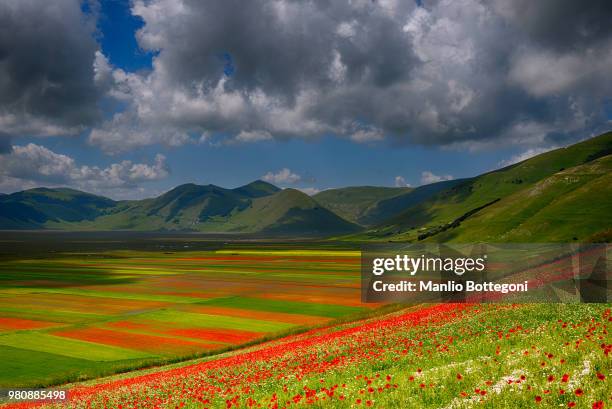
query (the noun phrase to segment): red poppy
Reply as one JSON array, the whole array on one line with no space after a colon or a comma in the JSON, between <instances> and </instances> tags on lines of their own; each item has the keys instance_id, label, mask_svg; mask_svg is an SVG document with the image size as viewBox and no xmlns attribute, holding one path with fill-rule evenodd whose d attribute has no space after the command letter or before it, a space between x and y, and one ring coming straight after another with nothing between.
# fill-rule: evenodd
<instances>
[{"instance_id":1,"label":"red poppy","mask_svg":"<svg viewBox=\"0 0 612 409\"><path fill-rule=\"evenodd\" d=\"M572 401L571 400L568 404L568 407L571 408L572 408L576 406L576 403Z\"/></svg>"},{"instance_id":2,"label":"red poppy","mask_svg":"<svg viewBox=\"0 0 612 409\"><path fill-rule=\"evenodd\" d=\"M535 397L535 401L538 403L540 403L542 401L542 397L538 395L538 396Z\"/></svg>"},{"instance_id":3,"label":"red poppy","mask_svg":"<svg viewBox=\"0 0 612 409\"><path fill-rule=\"evenodd\" d=\"M596 401L598 402L594 402L592 406L592 409L602 409L604 408L604 404L603 401Z\"/></svg>"},{"instance_id":4,"label":"red poppy","mask_svg":"<svg viewBox=\"0 0 612 409\"><path fill-rule=\"evenodd\" d=\"M597 375L596 375L598 379L603 381L604 379L605 381L605 375L601 373L597 373Z\"/></svg>"},{"instance_id":5,"label":"red poppy","mask_svg":"<svg viewBox=\"0 0 612 409\"><path fill-rule=\"evenodd\" d=\"M579 388L574 391L575 395L579 397L583 395L584 392L583 391L581 388Z\"/></svg>"}]
</instances>

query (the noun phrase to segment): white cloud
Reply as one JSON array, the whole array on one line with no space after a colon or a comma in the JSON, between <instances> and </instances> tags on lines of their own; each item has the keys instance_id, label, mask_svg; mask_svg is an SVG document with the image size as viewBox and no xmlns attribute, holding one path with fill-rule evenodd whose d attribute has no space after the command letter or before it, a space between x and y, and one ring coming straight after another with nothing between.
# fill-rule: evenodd
<instances>
[{"instance_id":1,"label":"white cloud","mask_svg":"<svg viewBox=\"0 0 612 409\"><path fill-rule=\"evenodd\" d=\"M406 182L405 178L402 176L396 176L394 181L396 187L408 187L412 186L410 184Z\"/></svg>"},{"instance_id":2,"label":"white cloud","mask_svg":"<svg viewBox=\"0 0 612 409\"><path fill-rule=\"evenodd\" d=\"M425 185L438 182L443 181L453 180L455 178L451 175L437 175L433 173L430 171L423 171L421 174L421 185Z\"/></svg>"},{"instance_id":3,"label":"white cloud","mask_svg":"<svg viewBox=\"0 0 612 409\"><path fill-rule=\"evenodd\" d=\"M498 146L515 138L513 128L536 123L542 131L535 146L545 146L591 133L609 124L603 105L612 93L612 30L609 23L612 9L597 2L438 0L419 7L418 2L393 0L334 2L333 7L318 1L249 0L237 8L227 2L174 0L131 0L131 13L144 21L136 36L141 50L152 53L152 69L132 73L113 66L100 50L95 37L95 14L84 13L77 0L38 1L0 1L0 17L7 39L0 75L0 105L0 129L14 139L22 136L78 134L89 131L89 143L112 155L148 145L178 146L199 141L202 135L212 135L224 142L258 142L276 138L313 138L332 134L360 143L383 140L441 146ZM62 58L64 49L71 49L71 58Z\"/></svg>"},{"instance_id":4,"label":"white cloud","mask_svg":"<svg viewBox=\"0 0 612 409\"><path fill-rule=\"evenodd\" d=\"M511 157L511 158L499 162L499 166L508 166L520 162L538 155L549 151L558 148L558 146L552 146L544 148L532 148Z\"/></svg>"},{"instance_id":5,"label":"white cloud","mask_svg":"<svg viewBox=\"0 0 612 409\"><path fill-rule=\"evenodd\" d=\"M293 184L298 182L302 179L300 175L293 173L289 168L284 168L275 173L271 171L262 176L263 180L271 183L280 184Z\"/></svg>"},{"instance_id":6,"label":"white cloud","mask_svg":"<svg viewBox=\"0 0 612 409\"><path fill-rule=\"evenodd\" d=\"M241 131L234 139L235 141L248 143L251 142L257 142L261 141L270 140L273 138L269 132L265 131Z\"/></svg>"},{"instance_id":7,"label":"white cloud","mask_svg":"<svg viewBox=\"0 0 612 409\"><path fill-rule=\"evenodd\" d=\"M312 196L320 192L321 190L315 187L308 187L304 188L297 188L304 193L310 196Z\"/></svg>"},{"instance_id":8,"label":"white cloud","mask_svg":"<svg viewBox=\"0 0 612 409\"><path fill-rule=\"evenodd\" d=\"M350 137L352 141L360 143L365 143L370 142L379 141L384 139L384 133L379 129L360 129L353 133Z\"/></svg>"},{"instance_id":9,"label":"white cloud","mask_svg":"<svg viewBox=\"0 0 612 409\"><path fill-rule=\"evenodd\" d=\"M19 190L39 186L69 186L91 192L116 196L117 191L121 195L125 194L142 192L140 183L165 179L169 173L165 155L157 154L153 164L137 163L126 160L103 167L83 165L78 165L72 157L54 152L46 147L31 143L24 146L14 146L11 152L0 156L0 190L7 191Z\"/></svg>"}]
</instances>

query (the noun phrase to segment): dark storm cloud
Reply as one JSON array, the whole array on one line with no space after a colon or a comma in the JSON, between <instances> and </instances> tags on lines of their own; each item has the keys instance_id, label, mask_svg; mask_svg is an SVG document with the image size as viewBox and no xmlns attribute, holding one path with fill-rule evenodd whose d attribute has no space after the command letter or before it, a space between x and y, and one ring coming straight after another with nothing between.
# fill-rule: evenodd
<instances>
[{"instance_id":1,"label":"dark storm cloud","mask_svg":"<svg viewBox=\"0 0 612 409\"><path fill-rule=\"evenodd\" d=\"M264 89L267 94L280 96L292 102L301 88L308 86L320 88L332 85L334 79L330 77L329 71L334 59L333 49L337 49L347 67L346 77L351 81L365 80L382 86L394 83L406 77L412 56L411 49L402 43L405 36L400 23L374 3L366 2L363 7L350 7L348 3L319 1L309 2L289 2L254 0L246 2L238 0L206 1L187 0L182 6L183 10L164 18L142 16L151 24L141 31L139 37L144 47L162 51L158 59L169 77L180 85L203 81L216 81L226 68L226 56L232 60L231 88L243 90ZM337 30L343 21L347 25L344 37Z\"/></svg>"},{"instance_id":2,"label":"dark storm cloud","mask_svg":"<svg viewBox=\"0 0 612 409\"><path fill-rule=\"evenodd\" d=\"M417 3L397 0L305 1L283 0L134 0L131 11L145 22L137 36L141 48L155 52L152 71L133 73L115 69L98 50L93 20L83 13L79 0L44 2L29 0L5 0L0 3L0 131L13 136L74 134L94 125L88 141L112 153L140 146L161 143L174 146L194 141L213 141L217 138L230 138L233 144L291 137L315 137L330 133L362 143L389 139L396 143L412 142L439 145L514 143L537 144L555 143L602 130L610 124L602 107L612 93L612 3L605 1L448 0ZM96 123L102 90L119 101L117 114L103 123ZM0 136L0 150L10 150L9 138Z\"/></svg>"},{"instance_id":3,"label":"dark storm cloud","mask_svg":"<svg viewBox=\"0 0 612 409\"><path fill-rule=\"evenodd\" d=\"M181 144L193 139L209 140L214 133L228 135L237 144L289 137L312 137L333 133L360 142L378 141L384 138L400 143L408 141L435 145L489 144L503 142L539 145L596 132L608 126L601 102L612 94L609 73L612 69L611 9L609 2L505 1L482 2L475 0L425 2L425 7L417 7L415 3L391 0L313 1L271 0L236 1L152 0L134 2L132 12L144 19L144 26L137 34L141 48L157 52L151 74L133 74L115 70L113 94L129 102L129 108L90 133L90 142L110 152L154 143Z\"/></svg>"},{"instance_id":4,"label":"dark storm cloud","mask_svg":"<svg viewBox=\"0 0 612 409\"><path fill-rule=\"evenodd\" d=\"M1 131L0 132L0 154L10 153L12 149L11 139L10 135Z\"/></svg>"},{"instance_id":5,"label":"dark storm cloud","mask_svg":"<svg viewBox=\"0 0 612 409\"><path fill-rule=\"evenodd\" d=\"M0 130L15 135L27 134L42 135L52 135L78 132L84 126L90 125L97 116L96 102L99 96L94 84L94 58L97 46L93 36L93 25L87 21L81 10L79 0L36 1L32 0L5 0L0 3Z\"/></svg>"},{"instance_id":6,"label":"dark storm cloud","mask_svg":"<svg viewBox=\"0 0 612 409\"><path fill-rule=\"evenodd\" d=\"M526 34L531 41L559 50L566 50L579 47L587 47L607 38L612 34L612 2L605 0L576 1L572 0L542 0L538 1L522 0L498 2L497 10L514 25Z\"/></svg>"}]
</instances>

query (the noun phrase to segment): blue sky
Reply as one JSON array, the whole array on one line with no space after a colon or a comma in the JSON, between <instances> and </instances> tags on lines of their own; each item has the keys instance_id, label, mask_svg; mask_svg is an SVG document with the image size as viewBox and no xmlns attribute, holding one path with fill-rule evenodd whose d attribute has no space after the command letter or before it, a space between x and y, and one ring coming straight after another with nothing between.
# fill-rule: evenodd
<instances>
[{"instance_id":1,"label":"blue sky","mask_svg":"<svg viewBox=\"0 0 612 409\"><path fill-rule=\"evenodd\" d=\"M9 192L37 186L66 185L118 198L137 198L155 195L186 182L236 187L262 177L283 187L297 187L308 192L351 185L414 186L439 180L469 177L596 134L611 127L609 60L593 62L587 73L571 62L587 59L578 46L607 50L612 37L606 27L584 34L584 26L565 27L562 33L543 4L529 11L540 17L536 28L504 10L463 7L436 2L400 3L337 3L337 8L323 9L319 3L295 5L257 0L239 8L234 2L165 0L105 0L89 3L61 0L55 6L17 5L10 15L27 17L33 22L14 37L8 59L16 68L28 63L19 48L33 51L46 46L51 52L36 54L38 75L24 79L7 70L15 100L0 100L0 155L6 158L0 168L0 191ZM66 74L54 86L67 89L59 96L49 94L40 78L53 78L56 72ZM72 51L72 60L57 59L58 45ZM44 21L50 33L41 33L33 27L36 21ZM30 95L41 95L40 100L29 100Z\"/></svg>"},{"instance_id":2,"label":"blue sky","mask_svg":"<svg viewBox=\"0 0 612 409\"><path fill-rule=\"evenodd\" d=\"M210 183L230 187L239 186L259 178L269 172L288 168L304 177L305 181L297 184L302 187L328 188L359 185L395 186L395 176L403 176L408 184L419 186L422 172L428 170L435 174L450 175L458 178L469 177L499 167L500 162L522 152L520 147L502 150L469 152L414 145L394 146L386 143L358 144L331 136L323 136L312 142L297 139L286 141L267 141L256 145L220 146L200 145L166 149L162 152L168 157L171 175L168 179L157 183L155 188L161 191L177 184L189 182L206 184ZM153 55L140 49L134 35L143 24L141 19L132 15L128 0L113 0L101 2L101 15L98 26L101 32L100 43L103 51L113 65L127 71L150 70ZM57 148L87 162L111 163L114 158L106 158L94 149L89 149L82 139L70 147ZM145 160L158 150L154 148L124 156L138 161Z\"/></svg>"}]
</instances>

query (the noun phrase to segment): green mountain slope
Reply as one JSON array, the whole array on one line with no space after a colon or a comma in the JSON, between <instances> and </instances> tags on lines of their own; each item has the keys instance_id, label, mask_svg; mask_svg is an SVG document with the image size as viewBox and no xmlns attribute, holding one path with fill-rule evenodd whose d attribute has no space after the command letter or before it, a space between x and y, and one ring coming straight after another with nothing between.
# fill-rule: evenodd
<instances>
[{"instance_id":1,"label":"green mountain slope","mask_svg":"<svg viewBox=\"0 0 612 409\"><path fill-rule=\"evenodd\" d=\"M34 189L0 196L0 229L128 230L149 231L171 230L200 232L277 234L294 236L325 235L365 241L530 241L609 240L612 233L611 176L612 132L573 145L545 153L516 164L469 179L442 182L413 189L402 188L352 187L321 192L312 198L295 189L282 189L260 180L231 190L217 186L188 184L179 186L155 198L130 201L117 201L70 189ZM362 226L375 226L365 230Z\"/></svg>"},{"instance_id":2,"label":"green mountain slope","mask_svg":"<svg viewBox=\"0 0 612 409\"><path fill-rule=\"evenodd\" d=\"M366 210L359 220L360 224L367 226L375 226L398 215L409 208L417 205L432 197L439 192L446 190L454 186L465 182L465 179L444 181L418 187L400 195L379 201Z\"/></svg>"},{"instance_id":3,"label":"green mountain slope","mask_svg":"<svg viewBox=\"0 0 612 409\"><path fill-rule=\"evenodd\" d=\"M325 190L314 195L313 198L325 208L354 223L362 224L362 220L367 218L369 213L379 202L399 196L411 192L412 188L403 188L364 186L351 187Z\"/></svg>"},{"instance_id":4,"label":"green mountain slope","mask_svg":"<svg viewBox=\"0 0 612 409\"><path fill-rule=\"evenodd\" d=\"M281 189L269 183L259 180L257 180L241 187L232 190L239 195L246 196L252 198L264 197L275 193L280 191Z\"/></svg>"},{"instance_id":5,"label":"green mountain slope","mask_svg":"<svg viewBox=\"0 0 612 409\"><path fill-rule=\"evenodd\" d=\"M497 242L549 242L593 241L595 235L599 234L602 238L612 227L612 154L590 162L564 170L544 179L525 189L515 192L468 218L458 226L431 237L426 240L468 242L482 241Z\"/></svg>"},{"instance_id":6,"label":"green mountain slope","mask_svg":"<svg viewBox=\"0 0 612 409\"><path fill-rule=\"evenodd\" d=\"M303 235L336 234L346 232L353 232L359 230L358 226L347 221L322 206L309 196L295 189L285 189L273 195L254 200L250 208L238 214L230 220L227 226L230 230Z\"/></svg>"},{"instance_id":7,"label":"green mountain slope","mask_svg":"<svg viewBox=\"0 0 612 409\"><path fill-rule=\"evenodd\" d=\"M106 230L200 230L200 226L209 221L215 222L226 219L233 213L244 209L249 206L251 199L230 189L226 189L213 185L202 186L193 184L183 184L169 191L156 198L137 201L122 202L112 213L103 216L89 223L83 223L81 227L89 229Z\"/></svg>"},{"instance_id":8,"label":"green mountain slope","mask_svg":"<svg viewBox=\"0 0 612 409\"><path fill-rule=\"evenodd\" d=\"M359 227L343 219L320 205L308 195L293 189L282 190L266 182L257 181L235 189L227 189L213 185L202 186L193 184L181 185L155 198L141 200L116 202L108 199L69 189L36 189L0 197L0 227L12 229L39 229L44 228L74 230L123 230L154 231L165 230L238 233L259 233L301 236L335 234L344 234L356 231Z\"/></svg>"},{"instance_id":9,"label":"green mountain slope","mask_svg":"<svg viewBox=\"0 0 612 409\"><path fill-rule=\"evenodd\" d=\"M436 194L430 198L406 209L401 213L367 232L351 238L370 240L416 240L436 236L442 231L448 231L450 225L462 219L467 219L486 211L487 207L493 206L498 202L511 195L529 188L541 181L557 173L573 167L592 162L612 152L612 134L610 132L577 144L545 153L516 164L466 180Z\"/></svg>"},{"instance_id":10,"label":"green mountain slope","mask_svg":"<svg viewBox=\"0 0 612 409\"><path fill-rule=\"evenodd\" d=\"M63 188L55 189L37 188L0 196L0 226L4 229L35 229L40 228L49 223L57 223L63 221L68 223L92 220L114 208L118 203L110 199L71 189Z\"/></svg>"}]
</instances>

